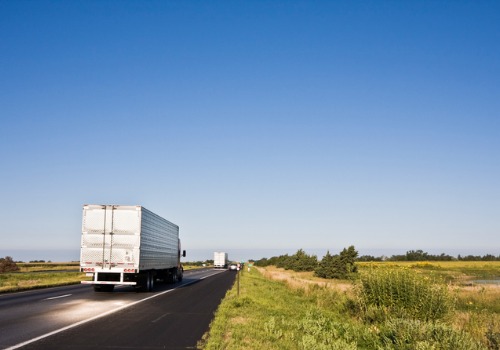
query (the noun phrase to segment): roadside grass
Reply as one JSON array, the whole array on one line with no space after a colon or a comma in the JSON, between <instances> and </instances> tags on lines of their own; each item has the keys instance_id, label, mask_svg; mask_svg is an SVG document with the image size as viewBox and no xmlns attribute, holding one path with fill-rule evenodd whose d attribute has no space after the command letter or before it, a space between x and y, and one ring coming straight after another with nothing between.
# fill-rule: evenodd
<instances>
[{"instance_id":1,"label":"roadside grass","mask_svg":"<svg viewBox=\"0 0 500 350\"><path fill-rule=\"evenodd\" d=\"M182 268L183 266L184 271L191 270L202 269L207 268L205 265L205 267L197 265L192 265L188 263L182 263Z\"/></svg>"},{"instance_id":2,"label":"roadside grass","mask_svg":"<svg viewBox=\"0 0 500 350\"><path fill-rule=\"evenodd\" d=\"M301 289L292 289L283 282L269 279L264 276L255 269L250 272L246 271L241 274L240 291L239 297L235 287L230 290L221 304L217 312L209 333L199 345L202 349L321 349L321 342L329 342L333 349L357 349L354 345L349 342L356 332L363 332L354 325L344 322L335 307L324 309L318 306L318 296L322 293L308 292ZM325 287L311 287L311 291L317 289L323 291ZM345 335L336 339L334 329L338 333ZM331 298L331 302L338 304L335 298ZM301 347L296 346L301 343Z\"/></svg>"},{"instance_id":3,"label":"roadside grass","mask_svg":"<svg viewBox=\"0 0 500 350\"><path fill-rule=\"evenodd\" d=\"M368 298L359 293L361 282L326 280L314 277L313 273L287 271L273 267L259 268L241 274L240 295L237 296L236 285L229 291L221 304L211 325L210 330L199 344L200 349L462 349L500 349L500 286L478 286L464 282L487 277L498 277L499 263L474 262L390 263L359 263L360 275L380 274L373 286L381 287L379 292L372 290L372 297L377 295L383 300L380 304L371 304ZM443 313L429 313L436 306L443 307ZM418 313L423 304L428 303L421 318ZM391 298L383 301L392 287ZM407 310L417 310L413 314Z\"/></svg>"},{"instance_id":4,"label":"roadside grass","mask_svg":"<svg viewBox=\"0 0 500 350\"><path fill-rule=\"evenodd\" d=\"M17 263L19 270L18 272L4 273L0 273L0 293L14 292L33 289L73 284L78 284L83 280L88 279L84 273L79 272L79 262L71 262L49 263L46 262L42 263Z\"/></svg>"},{"instance_id":5,"label":"roadside grass","mask_svg":"<svg viewBox=\"0 0 500 350\"><path fill-rule=\"evenodd\" d=\"M68 262L50 263L47 262L43 263L16 263L19 268L19 272L27 272L48 271L79 271L80 266L79 262Z\"/></svg>"},{"instance_id":6,"label":"roadside grass","mask_svg":"<svg viewBox=\"0 0 500 350\"><path fill-rule=\"evenodd\" d=\"M0 293L9 292L13 292L41 288L63 285L76 284L87 278L84 273L76 272L23 272L19 273L6 273L0 274Z\"/></svg>"}]
</instances>

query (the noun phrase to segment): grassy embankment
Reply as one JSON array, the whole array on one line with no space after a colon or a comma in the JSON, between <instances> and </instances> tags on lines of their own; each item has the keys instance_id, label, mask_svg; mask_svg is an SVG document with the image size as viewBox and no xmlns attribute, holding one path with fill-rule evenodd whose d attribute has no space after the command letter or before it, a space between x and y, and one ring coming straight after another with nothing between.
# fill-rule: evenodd
<instances>
[{"instance_id":1,"label":"grassy embankment","mask_svg":"<svg viewBox=\"0 0 500 350\"><path fill-rule=\"evenodd\" d=\"M500 286L474 284L473 280L500 277L500 262L467 262L391 263L359 263L361 278L355 283L348 281L325 280L313 277L312 273L297 273L271 267L241 273L240 294L237 297L236 285L230 290L218 310L209 332L199 346L204 349L452 349L500 349ZM374 298L378 300L378 304L373 302Z\"/></svg>"},{"instance_id":2,"label":"grassy embankment","mask_svg":"<svg viewBox=\"0 0 500 350\"><path fill-rule=\"evenodd\" d=\"M0 292L12 292L40 288L81 283L79 282L86 278L85 274L79 272L79 263L72 262L70 263L18 263L19 272L3 273L0 274Z\"/></svg>"}]
</instances>

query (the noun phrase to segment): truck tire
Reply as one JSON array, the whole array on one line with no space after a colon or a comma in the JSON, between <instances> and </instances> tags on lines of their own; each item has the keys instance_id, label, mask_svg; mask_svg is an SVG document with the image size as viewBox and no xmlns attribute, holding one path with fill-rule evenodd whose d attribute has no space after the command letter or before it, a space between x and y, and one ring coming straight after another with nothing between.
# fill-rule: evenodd
<instances>
[{"instance_id":1,"label":"truck tire","mask_svg":"<svg viewBox=\"0 0 500 350\"><path fill-rule=\"evenodd\" d=\"M153 272L149 272L148 275L148 292L152 292L154 288L155 277Z\"/></svg>"},{"instance_id":2,"label":"truck tire","mask_svg":"<svg viewBox=\"0 0 500 350\"><path fill-rule=\"evenodd\" d=\"M150 282L149 279L149 272L147 273L143 273L139 274L137 281L136 290L138 292L147 292L149 289Z\"/></svg>"}]
</instances>

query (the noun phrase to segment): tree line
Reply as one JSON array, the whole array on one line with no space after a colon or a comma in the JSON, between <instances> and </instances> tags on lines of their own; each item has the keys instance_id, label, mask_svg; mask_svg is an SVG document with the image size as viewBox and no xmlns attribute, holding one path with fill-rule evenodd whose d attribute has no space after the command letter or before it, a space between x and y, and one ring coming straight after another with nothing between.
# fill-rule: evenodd
<instances>
[{"instance_id":1,"label":"tree line","mask_svg":"<svg viewBox=\"0 0 500 350\"><path fill-rule=\"evenodd\" d=\"M394 255L390 257L377 257L366 255L358 257L358 253L353 245L344 249L338 254L332 255L328 250L324 257L320 260L314 255L308 255L303 249L299 249L295 254L291 255L286 254L269 258L264 258L255 261L255 265L264 267L273 265L277 267L295 271L313 271L315 276L324 278L335 279L347 279L354 276L358 270L355 262L384 261L483 261L500 261L500 255L497 257L490 254L482 256L473 256L473 255L453 257L445 254L435 255L430 254L421 250L412 250L408 251L403 255Z\"/></svg>"},{"instance_id":2,"label":"tree line","mask_svg":"<svg viewBox=\"0 0 500 350\"><path fill-rule=\"evenodd\" d=\"M343 249L339 254L331 255L328 250L326 254L319 262L316 255L308 255L304 250L300 249L293 255L288 254L270 258L265 258L255 261L255 266L268 266L272 265L283 268L287 270L299 271L314 271L315 276L323 278L336 279L347 279L353 276L357 271L356 260L358 253L353 245Z\"/></svg>"},{"instance_id":3,"label":"tree line","mask_svg":"<svg viewBox=\"0 0 500 350\"><path fill-rule=\"evenodd\" d=\"M393 255L390 257L380 256L382 257L375 257L370 255L366 255L360 256L357 261L369 262L367 261L500 261L500 255L496 256L488 254L482 256L478 256L470 255L464 256L458 255L458 257L451 256L443 253L436 255L430 254L421 250L411 250L402 255Z\"/></svg>"}]
</instances>

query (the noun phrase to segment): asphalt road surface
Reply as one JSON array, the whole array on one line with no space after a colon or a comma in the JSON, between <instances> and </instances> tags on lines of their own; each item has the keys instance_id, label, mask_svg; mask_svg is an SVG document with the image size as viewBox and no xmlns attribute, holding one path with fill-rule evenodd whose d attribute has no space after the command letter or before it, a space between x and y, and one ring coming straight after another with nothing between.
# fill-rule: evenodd
<instances>
[{"instance_id":1,"label":"asphalt road surface","mask_svg":"<svg viewBox=\"0 0 500 350\"><path fill-rule=\"evenodd\" d=\"M111 293L95 293L90 285L77 285L10 294L0 295L0 349L195 349L197 343L207 330L217 308L228 289L233 285L236 273L230 271L205 269L185 272L183 281L175 284L156 284L154 292L148 293L136 293L132 287L118 287Z\"/></svg>"}]
</instances>

